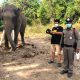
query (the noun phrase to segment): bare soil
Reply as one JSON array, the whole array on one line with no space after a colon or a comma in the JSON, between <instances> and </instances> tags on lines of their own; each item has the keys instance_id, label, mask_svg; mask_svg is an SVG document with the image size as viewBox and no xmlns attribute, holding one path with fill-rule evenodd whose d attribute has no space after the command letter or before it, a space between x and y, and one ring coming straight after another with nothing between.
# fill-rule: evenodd
<instances>
[{"instance_id":1,"label":"bare soil","mask_svg":"<svg viewBox=\"0 0 80 80\"><path fill-rule=\"evenodd\" d=\"M74 73L72 78L67 78L67 77L66 73L65 75L61 75L60 72L62 70L62 66L61 68L57 67L57 63L56 62L53 64L48 64L49 57L50 47L50 43L48 39L44 38L26 38L26 43L25 47L23 47L19 46L15 52L10 52L5 50L1 48L0 49L0 80L80 80L80 62L77 62L75 59L74 66Z\"/></svg>"}]
</instances>

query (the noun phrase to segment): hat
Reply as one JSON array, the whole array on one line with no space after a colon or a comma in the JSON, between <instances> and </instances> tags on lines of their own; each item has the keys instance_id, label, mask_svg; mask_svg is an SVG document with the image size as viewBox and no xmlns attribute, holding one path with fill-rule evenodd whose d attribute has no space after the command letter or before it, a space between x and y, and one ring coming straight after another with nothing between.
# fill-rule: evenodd
<instances>
[{"instance_id":1,"label":"hat","mask_svg":"<svg viewBox=\"0 0 80 80\"><path fill-rule=\"evenodd\" d=\"M72 20L69 18L67 18L66 21L66 23L72 23Z\"/></svg>"},{"instance_id":2,"label":"hat","mask_svg":"<svg viewBox=\"0 0 80 80\"><path fill-rule=\"evenodd\" d=\"M56 22L60 23L60 20L58 19L54 19L54 22Z\"/></svg>"}]
</instances>

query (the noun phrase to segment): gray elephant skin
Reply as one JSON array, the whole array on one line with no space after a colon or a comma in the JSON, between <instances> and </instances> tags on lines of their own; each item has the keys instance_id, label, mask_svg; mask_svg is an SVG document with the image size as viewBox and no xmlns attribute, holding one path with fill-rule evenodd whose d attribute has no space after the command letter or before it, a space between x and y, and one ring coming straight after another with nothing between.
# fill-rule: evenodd
<instances>
[{"instance_id":1,"label":"gray elephant skin","mask_svg":"<svg viewBox=\"0 0 80 80\"><path fill-rule=\"evenodd\" d=\"M5 47L8 48L9 46L8 42L10 42L10 44L12 48L13 52L14 51L16 50L16 46L18 42L17 37L18 39L18 33L20 32L22 42L23 46L24 44L25 46L24 35L26 24L26 18L24 14L22 12L20 8L18 8L11 4L7 4L9 5L5 5L0 12L0 17L3 21L3 23L5 31L5 36L4 34L5 40ZM13 29L14 31L14 40L12 40L11 33Z\"/></svg>"}]
</instances>

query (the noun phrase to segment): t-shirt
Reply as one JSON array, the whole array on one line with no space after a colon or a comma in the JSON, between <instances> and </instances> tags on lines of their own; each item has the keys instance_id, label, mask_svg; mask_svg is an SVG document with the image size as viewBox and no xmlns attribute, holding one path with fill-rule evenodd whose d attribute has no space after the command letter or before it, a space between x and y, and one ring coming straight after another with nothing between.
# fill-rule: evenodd
<instances>
[{"instance_id":1,"label":"t-shirt","mask_svg":"<svg viewBox=\"0 0 80 80\"><path fill-rule=\"evenodd\" d=\"M60 44L61 36L60 34L52 34L51 40L51 44ZM63 32L63 27L59 26L55 27L53 27L52 30L54 32Z\"/></svg>"}]
</instances>

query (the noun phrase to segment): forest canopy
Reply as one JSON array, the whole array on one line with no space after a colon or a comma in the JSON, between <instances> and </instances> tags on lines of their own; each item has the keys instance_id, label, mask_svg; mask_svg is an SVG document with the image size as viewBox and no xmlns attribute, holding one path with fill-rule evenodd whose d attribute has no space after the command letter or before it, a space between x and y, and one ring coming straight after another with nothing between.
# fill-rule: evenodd
<instances>
[{"instance_id":1,"label":"forest canopy","mask_svg":"<svg viewBox=\"0 0 80 80\"><path fill-rule=\"evenodd\" d=\"M68 16L69 17L73 19L74 23L79 19L80 15L80 0L5 0L5 3L2 5L8 4L6 3L10 3L16 5L16 6L21 8L22 9L24 14L26 15L27 19L27 23L30 24L36 23L39 24L40 23L44 25L49 23L55 19L53 18L57 18L61 20L61 22L64 22L65 24L65 20Z\"/></svg>"}]
</instances>

